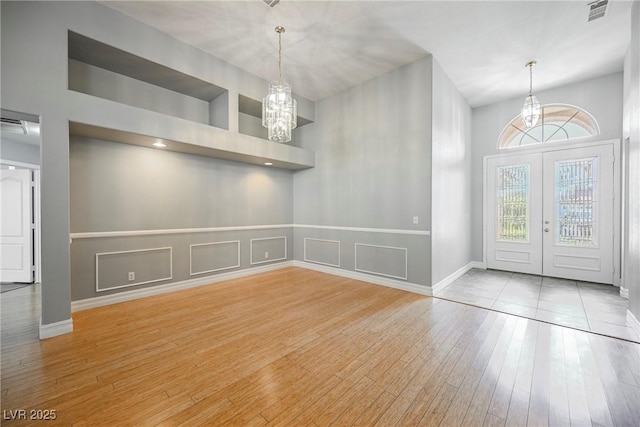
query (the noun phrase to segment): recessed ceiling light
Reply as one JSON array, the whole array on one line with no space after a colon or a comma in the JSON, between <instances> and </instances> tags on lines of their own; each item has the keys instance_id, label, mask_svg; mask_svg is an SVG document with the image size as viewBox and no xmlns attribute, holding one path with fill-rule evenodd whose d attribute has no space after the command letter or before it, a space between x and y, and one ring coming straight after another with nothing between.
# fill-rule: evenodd
<instances>
[{"instance_id":1,"label":"recessed ceiling light","mask_svg":"<svg viewBox=\"0 0 640 427\"><path fill-rule=\"evenodd\" d=\"M265 162L264 165L268 166L272 166L274 164L271 162Z\"/></svg>"},{"instance_id":2,"label":"recessed ceiling light","mask_svg":"<svg viewBox=\"0 0 640 427\"><path fill-rule=\"evenodd\" d=\"M167 145L160 141L158 141L152 144L152 145L159 148L165 148L166 146Z\"/></svg>"}]
</instances>

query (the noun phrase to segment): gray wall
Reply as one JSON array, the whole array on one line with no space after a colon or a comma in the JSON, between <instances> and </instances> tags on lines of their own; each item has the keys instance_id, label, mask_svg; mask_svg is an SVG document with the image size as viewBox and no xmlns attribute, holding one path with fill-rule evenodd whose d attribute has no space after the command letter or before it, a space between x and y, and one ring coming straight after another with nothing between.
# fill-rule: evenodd
<instances>
[{"instance_id":1,"label":"gray wall","mask_svg":"<svg viewBox=\"0 0 640 427\"><path fill-rule=\"evenodd\" d=\"M316 154L316 168L296 172L294 176L294 222L298 224L391 229L428 232L431 218L431 56L316 103L316 122L298 129L298 141L301 147L313 150ZM406 235L390 234L382 235L365 232L334 231L330 233L306 228L295 229L295 259L301 260L305 237L322 237L341 241L344 258L340 268L354 269L355 242L404 248L411 247L407 254L409 267L408 282L430 286L430 245L428 236L418 236L419 243L407 243ZM395 267L380 265L380 271L391 272ZM413 216L419 217L419 224L413 224Z\"/></svg>"},{"instance_id":2,"label":"gray wall","mask_svg":"<svg viewBox=\"0 0 640 427\"><path fill-rule=\"evenodd\" d=\"M68 15L54 4L42 2L0 2L1 5L1 60L2 66L1 81L2 107L9 110L41 116L41 152L42 272L42 324L48 324L70 319L69 228L68 152L68 122L65 114L66 104L67 33L63 25Z\"/></svg>"},{"instance_id":3,"label":"gray wall","mask_svg":"<svg viewBox=\"0 0 640 427\"><path fill-rule=\"evenodd\" d=\"M438 62L433 60L432 168L432 215L431 230L432 252L432 283L435 284L465 266L472 261L471 250L471 109L464 98L449 79Z\"/></svg>"},{"instance_id":4,"label":"gray wall","mask_svg":"<svg viewBox=\"0 0 640 427\"><path fill-rule=\"evenodd\" d=\"M472 163L472 258L476 261L482 261L483 238L482 234L483 224L482 211L483 183L483 156L498 154L497 143L501 131L519 112L527 93L523 93L522 97L515 98L494 104L473 109L472 114L472 135L473 142ZM609 75L536 93L541 103L565 103L575 105L585 109L594 116L600 126L601 135L582 139L581 141L594 141L621 138L622 120L622 98L623 72Z\"/></svg>"},{"instance_id":5,"label":"gray wall","mask_svg":"<svg viewBox=\"0 0 640 427\"><path fill-rule=\"evenodd\" d=\"M626 238L624 249L624 264L623 285L629 289L629 309L636 319L640 320L640 1L636 0L633 5L631 14L632 30L631 42L625 59L624 102L624 117L623 136L626 145L625 150L626 175L624 180L628 183L627 194L628 198L624 209L626 213Z\"/></svg>"},{"instance_id":6,"label":"gray wall","mask_svg":"<svg viewBox=\"0 0 640 427\"><path fill-rule=\"evenodd\" d=\"M292 171L255 166L192 155L73 136L70 140L71 233L90 232L198 228L279 224L292 224Z\"/></svg>"},{"instance_id":7,"label":"gray wall","mask_svg":"<svg viewBox=\"0 0 640 427\"><path fill-rule=\"evenodd\" d=\"M227 99L231 113L228 118L229 134L224 134L232 146L238 137L237 99L240 92L255 99L261 99L267 86L266 81L234 67L195 48L186 45L154 29L95 2L21 2L1 1L1 88L3 109L35 115L41 117L42 229L42 324L47 325L70 319L71 284L70 219L70 192L69 165L69 120L78 100L68 88L68 31L70 30L224 88L229 91ZM297 96L299 114L313 120L313 103ZM92 218L80 220L74 217L74 225L93 225ZM255 170L247 167L243 180L250 180ZM240 220L252 221L256 216L241 214ZM117 219L104 226L121 226ZM105 112L93 111L94 116L103 117ZM169 133L180 133L180 129L171 129ZM112 119L105 117L105 122L113 123ZM247 195L237 194L240 199Z\"/></svg>"},{"instance_id":8,"label":"gray wall","mask_svg":"<svg viewBox=\"0 0 640 427\"><path fill-rule=\"evenodd\" d=\"M0 141L0 159L36 165L40 165L40 150L39 146L26 143L25 142L13 139L11 134L3 132Z\"/></svg>"},{"instance_id":9,"label":"gray wall","mask_svg":"<svg viewBox=\"0 0 640 427\"><path fill-rule=\"evenodd\" d=\"M71 233L139 231L159 230L159 234L147 236L129 235L114 237L90 237L74 238L71 247L71 299L75 301L130 290L193 279L279 261L292 259L292 226L263 230L241 230L210 232L177 232L175 230L286 224L292 224L292 172L125 144L73 136L70 140ZM135 280L128 280L129 271L135 274Z\"/></svg>"}]
</instances>

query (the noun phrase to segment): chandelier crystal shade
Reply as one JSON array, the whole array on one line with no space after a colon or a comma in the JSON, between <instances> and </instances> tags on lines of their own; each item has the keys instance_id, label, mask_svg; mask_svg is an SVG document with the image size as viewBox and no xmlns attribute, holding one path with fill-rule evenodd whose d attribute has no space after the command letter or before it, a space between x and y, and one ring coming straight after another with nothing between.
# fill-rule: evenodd
<instances>
[{"instance_id":1,"label":"chandelier crystal shade","mask_svg":"<svg viewBox=\"0 0 640 427\"><path fill-rule=\"evenodd\" d=\"M541 106L536 96L532 94L532 69L535 64L536 66L536 61L531 61L524 65L529 68L530 72L530 89L529 94L525 100L521 110L521 117L524 124L528 129L536 125L539 119L541 112Z\"/></svg>"},{"instance_id":2,"label":"chandelier crystal shade","mask_svg":"<svg viewBox=\"0 0 640 427\"><path fill-rule=\"evenodd\" d=\"M291 86L282 80L281 51L282 50L281 37L285 30L283 27L279 26L274 29L278 33L279 41L278 61L279 69L279 80L270 82L267 95L263 98L262 107L262 125L268 129L268 139L274 142L285 143L291 141L292 135L292 129L297 128L297 101L292 97L291 90Z\"/></svg>"}]
</instances>

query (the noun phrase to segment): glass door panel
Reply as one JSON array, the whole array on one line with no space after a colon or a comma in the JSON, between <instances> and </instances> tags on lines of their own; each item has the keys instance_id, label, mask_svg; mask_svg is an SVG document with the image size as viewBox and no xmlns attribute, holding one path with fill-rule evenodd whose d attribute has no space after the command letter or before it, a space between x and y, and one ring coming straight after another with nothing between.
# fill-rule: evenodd
<instances>
[{"instance_id":1,"label":"glass door panel","mask_svg":"<svg viewBox=\"0 0 640 427\"><path fill-rule=\"evenodd\" d=\"M598 197L599 193L598 182L598 156L584 159L556 161L555 205L557 210L556 215L556 224L554 232L556 244L575 246L597 247L598 217Z\"/></svg>"},{"instance_id":2,"label":"glass door panel","mask_svg":"<svg viewBox=\"0 0 640 427\"><path fill-rule=\"evenodd\" d=\"M529 219L530 199L529 195L530 173L530 164L521 164L523 165L501 166L496 168L496 218L497 222L496 227L496 239L500 241L521 242L528 242L530 226Z\"/></svg>"}]
</instances>

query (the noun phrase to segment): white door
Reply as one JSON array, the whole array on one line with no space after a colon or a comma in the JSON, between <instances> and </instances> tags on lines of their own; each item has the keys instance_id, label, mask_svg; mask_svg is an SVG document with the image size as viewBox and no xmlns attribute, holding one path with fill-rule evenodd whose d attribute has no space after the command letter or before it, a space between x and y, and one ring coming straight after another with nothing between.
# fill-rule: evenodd
<instances>
[{"instance_id":1,"label":"white door","mask_svg":"<svg viewBox=\"0 0 640 427\"><path fill-rule=\"evenodd\" d=\"M544 222L543 237L543 275L603 283L613 283L614 269L614 217L613 164L614 160L613 145L563 150L544 153L543 168L543 186L544 190L543 215Z\"/></svg>"},{"instance_id":2,"label":"white door","mask_svg":"<svg viewBox=\"0 0 640 427\"><path fill-rule=\"evenodd\" d=\"M542 236L541 232L542 214L539 203L542 199L541 175L542 171L542 161L539 154L490 158L487 163L487 190L488 194L487 207L487 268L542 275Z\"/></svg>"},{"instance_id":3,"label":"white door","mask_svg":"<svg viewBox=\"0 0 640 427\"><path fill-rule=\"evenodd\" d=\"M547 152L488 158L486 174L487 191L486 258L488 268L603 283L614 283L614 157L612 144L582 148L563 149Z\"/></svg>"},{"instance_id":4,"label":"white door","mask_svg":"<svg viewBox=\"0 0 640 427\"><path fill-rule=\"evenodd\" d=\"M0 280L4 282L32 282L32 258L31 205L32 201L31 194L31 172L27 170L2 170L0 177L0 205L1 209L0 230Z\"/></svg>"}]
</instances>

